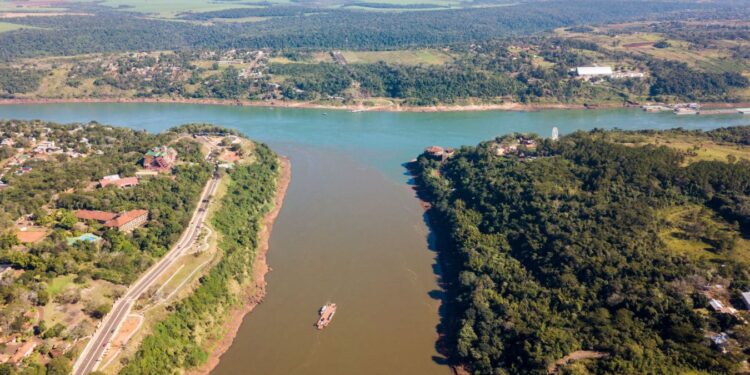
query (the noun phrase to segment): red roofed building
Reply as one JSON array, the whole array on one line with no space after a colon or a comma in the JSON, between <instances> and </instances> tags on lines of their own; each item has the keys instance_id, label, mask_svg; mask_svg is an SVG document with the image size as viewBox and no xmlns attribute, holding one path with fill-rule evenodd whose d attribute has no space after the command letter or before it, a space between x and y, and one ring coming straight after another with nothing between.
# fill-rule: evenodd
<instances>
[{"instance_id":1,"label":"red roofed building","mask_svg":"<svg viewBox=\"0 0 750 375\"><path fill-rule=\"evenodd\" d=\"M111 220L107 221L104 225L111 228L116 228L120 231L125 232L130 232L135 229L145 224L148 218L148 210L132 210L123 213L119 215Z\"/></svg>"},{"instance_id":2,"label":"red roofed building","mask_svg":"<svg viewBox=\"0 0 750 375\"><path fill-rule=\"evenodd\" d=\"M111 185L117 186L117 187L121 188L135 186L139 184L139 181L137 177L130 177L122 178L118 175L113 175L111 176L106 176L99 181L100 187L104 188L105 187Z\"/></svg>"},{"instance_id":3,"label":"red roofed building","mask_svg":"<svg viewBox=\"0 0 750 375\"><path fill-rule=\"evenodd\" d=\"M150 150L144 155L143 164L144 168L152 170L162 171L166 171L170 170L176 161L177 157L177 153L175 149L167 146L160 146Z\"/></svg>"},{"instance_id":4,"label":"red roofed building","mask_svg":"<svg viewBox=\"0 0 750 375\"><path fill-rule=\"evenodd\" d=\"M78 219L83 220L92 220L102 222L107 222L117 217L117 214L109 212L88 210L76 210L75 215Z\"/></svg>"},{"instance_id":5,"label":"red roofed building","mask_svg":"<svg viewBox=\"0 0 750 375\"><path fill-rule=\"evenodd\" d=\"M82 220L94 220L104 223L104 227L115 228L123 232L129 232L145 224L148 218L148 210L134 210L123 212L119 214L101 211L81 210L77 210L75 213L76 217Z\"/></svg>"},{"instance_id":6,"label":"red roofed building","mask_svg":"<svg viewBox=\"0 0 750 375\"><path fill-rule=\"evenodd\" d=\"M12 364L16 364L28 356L33 352L37 345L36 341L27 341L21 345L15 353L9 360L8 362Z\"/></svg>"}]
</instances>

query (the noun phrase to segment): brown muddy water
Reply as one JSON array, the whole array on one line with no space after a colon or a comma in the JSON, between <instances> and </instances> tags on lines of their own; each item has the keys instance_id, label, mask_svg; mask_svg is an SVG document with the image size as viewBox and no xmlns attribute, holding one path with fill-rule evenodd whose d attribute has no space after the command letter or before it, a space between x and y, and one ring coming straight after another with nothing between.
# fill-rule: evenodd
<instances>
[{"instance_id":1,"label":"brown muddy water","mask_svg":"<svg viewBox=\"0 0 750 375\"><path fill-rule=\"evenodd\" d=\"M222 357L213 374L448 374L450 369L435 363L439 300L432 297L436 295L435 253L428 249L428 230L422 219L423 212L411 189L384 176L376 170L362 165L341 154L307 148L292 150L293 177L283 208L276 222L270 244L269 263L273 270L267 277L268 287L266 300L247 316L231 348ZM334 320L327 329L318 332L313 325L319 308L328 301L337 303L338 307Z\"/></svg>"}]
</instances>

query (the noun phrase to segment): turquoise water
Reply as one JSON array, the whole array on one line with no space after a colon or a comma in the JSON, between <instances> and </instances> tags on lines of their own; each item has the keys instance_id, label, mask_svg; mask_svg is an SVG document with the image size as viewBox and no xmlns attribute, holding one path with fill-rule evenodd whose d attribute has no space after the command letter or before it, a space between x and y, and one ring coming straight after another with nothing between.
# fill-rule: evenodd
<instances>
[{"instance_id":1,"label":"turquoise water","mask_svg":"<svg viewBox=\"0 0 750 375\"><path fill-rule=\"evenodd\" d=\"M443 113L353 113L338 111L278 109L168 104L58 104L0 106L0 118L41 119L65 123L94 121L156 132L184 123L207 122L239 129L252 138L269 143L274 150L291 158L293 178L282 210L274 226L268 258L272 271L267 275L268 296L243 322L231 348L222 356L214 374L450 374L435 349L442 293L438 286L439 267L429 244L429 231L424 222L423 211L407 181L403 163L415 157L429 144L455 147L474 144L508 132L533 132L548 136L554 126L563 134L581 129L618 127L624 129L709 128L750 123L740 116L679 117L671 114L651 114L636 110ZM319 332L313 328L319 307L328 301L338 303L336 318L326 330Z\"/></svg>"},{"instance_id":2,"label":"turquoise water","mask_svg":"<svg viewBox=\"0 0 750 375\"><path fill-rule=\"evenodd\" d=\"M303 109L284 109L173 104L51 104L47 105L28 105L0 106L0 118L39 119L61 122L80 122L95 121L157 132L176 125L193 122L208 122L239 129L251 137L273 145L294 144L329 149L350 154L357 159L371 165L392 176L401 174L401 162L410 160L426 146L436 144L447 146L473 145L498 135L514 131L535 132L541 135L549 135L553 127L558 127L561 134L583 129L616 127L624 129L664 129L678 127L690 129L704 129L750 123L748 119L738 115L720 116L676 116L670 113L648 113L638 110L630 110L509 112L404 113L327 111Z\"/></svg>"}]
</instances>

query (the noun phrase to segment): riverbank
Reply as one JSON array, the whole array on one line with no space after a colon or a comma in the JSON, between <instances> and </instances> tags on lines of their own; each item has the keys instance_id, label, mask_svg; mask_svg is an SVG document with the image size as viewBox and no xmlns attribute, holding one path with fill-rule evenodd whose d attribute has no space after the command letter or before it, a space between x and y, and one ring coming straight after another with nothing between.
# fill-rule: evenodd
<instances>
[{"instance_id":1,"label":"riverbank","mask_svg":"<svg viewBox=\"0 0 750 375\"><path fill-rule=\"evenodd\" d=\"M368 106L361 103L357 104L327 104L311 102L293 101L262 101L190 98L81 98L65 99L43 98L8 98L0 100L0 105L64 104L85 103L152 103L175 104L193 104L223 106L256 107L269 108L292 108L334 110L357 112L421 112L425 113L446 112L510 111L515 112L527 112L547 110L584 110L631 108L638 108L642 105L656 105L660 103L645 102L637 104L615 103L580 104L556 103L523 103L513 102L494 104L462 104L456 105L444 104L429 106L409 106L391 102L386 104ZM703 109L720 109L736 107L750 107L750 102L734 103L712 102L702 104Z\"/></svg>"},{"instance_id":2,"label":"riverbank","mask_svg":"<svg viewBox=\"0 0 750 375\"><path fill-rule=\"evenodd\" d=\"M270 270L267 261L267 253L269 249L269 242L274 223L282 207L291 178L291 164L288 158L280 157L280 168L274 202L274 208L265 215L263 222L263 227L258 235L258 245L257 254L253 264L253 290L245 298L245 303L231 311L223 327L225 333L220 340L213 344L214 347L206 363L198 368L190 370L187 374L198 375L207 375L218 365L220 358L231 346L245 316L253 310L258 304L262 302L266 294L266 287L265 276Z\"/></svg>"},{"instance_id":3,"label":"riverbank","mask_svg":"<svg viewBox=\"0 0 750 375\"><path fill-rule=\"evenodd\" d=\"M454 105L444 104L432 106L406 106L396 103L368 106L362 104L348 105L323 104L311 102L289 101L260 101L238 100L209 99L175 98L88 98L68 99L15 98L11 99L0 99L0 105L41 104L103 103L153 103L176 104L195 104L225 106L314 109L337 110L356 112L465 112L488 111L520 111L558 110L603 109L625 108L628 106L618 103L609 103L592 106L581 104L546 103L538 103L526 104L513 102L496 104L474 104Z\"/></svg>"}]
</instances>

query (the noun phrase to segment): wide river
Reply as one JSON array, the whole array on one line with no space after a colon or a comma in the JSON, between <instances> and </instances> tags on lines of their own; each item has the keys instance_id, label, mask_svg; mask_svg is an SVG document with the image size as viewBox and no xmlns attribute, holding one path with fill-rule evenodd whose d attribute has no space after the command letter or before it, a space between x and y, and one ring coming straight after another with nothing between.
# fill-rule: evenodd
<instances>
[{"instance_id":1,"label":"wide river","mask_svg":"<svg viewBox=\"0 0 750 375\"><path fill-rule=\"evenodd\" d=\"M268 276L268 294L264 303L246 317L236 340L213 373L220 374L449 374L435 348L441 294L437 282L439 273L420 205L409 186L403 165L430 145L457 146L474 144L508 132L534 132L546 136L557 126L562 134L582 129L619 127L623 129L710 128L750 123L739 116L675 116L671 114L649 114L635 110L443 113L354 113L335 111L279 109L170 104L59 104L0 106L0 118L39 119L65 123L95 121L157 132L183 123L208 122L238 129L253 138L268 143L272 148L292 160L293 178L283 209L276 223L270 244L269 263L273 270ZM339 304L336 320L322 333L313 328L318 308L328 300Z\"/></svg>"}]
</instances>

